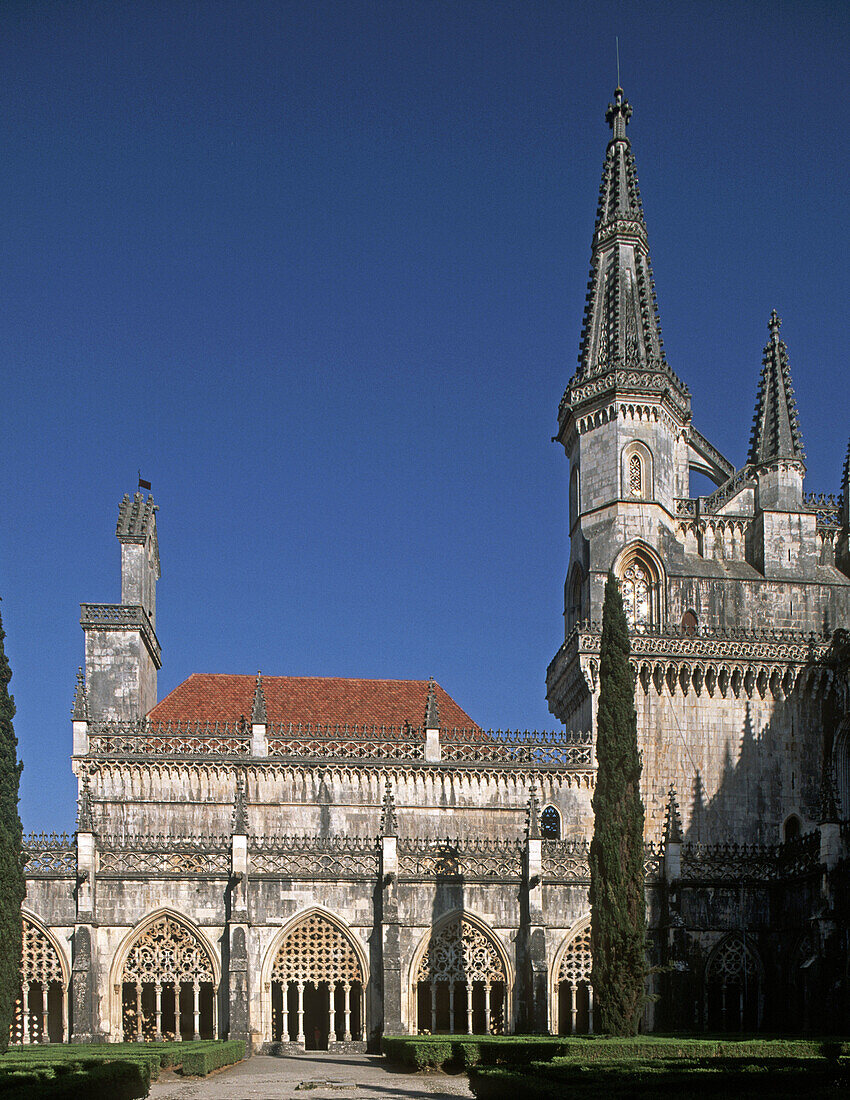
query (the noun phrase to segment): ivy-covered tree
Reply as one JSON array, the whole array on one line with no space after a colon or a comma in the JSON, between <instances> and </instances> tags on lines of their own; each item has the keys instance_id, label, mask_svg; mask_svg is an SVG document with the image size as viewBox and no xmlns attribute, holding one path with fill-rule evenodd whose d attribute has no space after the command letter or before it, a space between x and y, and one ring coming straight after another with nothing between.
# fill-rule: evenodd
<instances>
[{"instance_id":1,"label":"ivy-covered tree","mask_svg":"<svg viewBox=\"0 0 850 1100\"><path fill-rule=\"evenodd\" d=\"M590 850L592 981L600 1030L615 1035L634 1035L638 1031L646 999L644 852L643 848L644 810L640 793L641 764L637 742L637 723L634 702L634 683L628 659L630 650L628 627L618 580L609 572L604 598L600 662L600 687L596 739L597 773L593 799L594 832Z\"/></svg>"},{"instance_id":2,"label":"ivy-covered tree","mask_svg":"<svg viewBox=\"0 0 850 1100\"><path fill-rule=\"evenodd\" d=\"M21 905L25 895L25 884L22 860L22 827L18 811L19 783L22 765L17 758L17 744L13 724L15 709L13 697L9 693L8 686L12 675L4 648L5 633L0 619L0 1051L7 1050L16 999L20 988L20 972L22 952L22 928Z\"/></svg>"}]
</instances>

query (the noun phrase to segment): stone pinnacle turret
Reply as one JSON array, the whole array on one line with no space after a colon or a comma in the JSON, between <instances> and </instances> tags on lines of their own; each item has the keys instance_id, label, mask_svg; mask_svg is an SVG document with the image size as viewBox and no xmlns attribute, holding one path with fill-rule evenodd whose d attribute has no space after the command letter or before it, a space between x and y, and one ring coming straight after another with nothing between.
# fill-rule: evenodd
<instances>
[{"instance_id":1,"label":"stone pinnacle turret","mask_svg":"<svg viewBox=\"0 0 850 1100\"><path fill-rule=\"evenodd\" d=\"M805 459L786 346L779 336L781 321L776 310L772 310L769 323L769 339L764 349L763 362L748 460L754 466L765 466L783 459L804 463Z\"/></svg>"}]
</instances>

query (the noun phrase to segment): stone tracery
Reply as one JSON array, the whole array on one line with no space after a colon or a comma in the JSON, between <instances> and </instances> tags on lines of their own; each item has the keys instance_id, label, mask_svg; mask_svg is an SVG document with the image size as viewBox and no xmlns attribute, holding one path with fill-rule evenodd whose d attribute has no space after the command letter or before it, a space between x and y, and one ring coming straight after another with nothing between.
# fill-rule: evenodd
<instances>
[{"instance_id":1,"label":"stone tracery","mask_svg":"<svg viewBox=\"0 0 850 1100\"><path fill-rule=\"evenodd\" d=\"M573 935L561 956L555 983L558 1014L557 1029L559 1033L593 1032L593 989L591 983L592 964L591 943L591 930L589 923Z\"/></svg>"},{"instance_id":2,"label":"stone tracery","mask_svg":"<svg viewBox=\"0 0 850 1100\"><path fill-rule=\"evenodd\" d=\"M42 928L24 915L23 920L21 975L21 989L16 1002L10 1037L13 1043L45 1042L58 1039L65 1040L67 1031L67 1017L65 1006L67 983L61 960L56 948Z\"/></svg>"},{"instance_id":3,"label":"stone tracery","mask_svg":"<svg viewBox=\"0 0 850 1100\"><path fill-rule=\"evenodd\" d=\"M473 922L462 916L456 916L432 936L417 968L415 977L420 1030L476 1033L502 1031L504 1027L504 1006L507 977L504 961L495 941ZM456 1005L455 986L464 986L466 993L465 1026L457 1027L461 1007ZM430 1029L426 1025L430 1016Z\"/></svg>"}]
</instances>

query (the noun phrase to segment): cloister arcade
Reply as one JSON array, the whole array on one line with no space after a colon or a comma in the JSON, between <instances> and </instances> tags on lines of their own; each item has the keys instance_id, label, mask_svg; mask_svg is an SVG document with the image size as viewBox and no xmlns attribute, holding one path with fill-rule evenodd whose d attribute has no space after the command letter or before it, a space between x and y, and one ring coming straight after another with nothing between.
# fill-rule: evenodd
<instances>
[{"instance_id":1,"label":"cloister arcade","mask_svg":"<svg viewBox=\"0 0 850 1100\"><path fill-rule=\"evenodd\" d=\"M68 1037L68 993L69 977L66 962L59 947L43 926L24 913L21 974L21 988L16 1001L10 1039L11 1043L64 1042Z\"/></svg>"},{"instance_id":2,"label":"cloister arcade","mask_svg":"<svg viewBox=\"0 0 850 1100\"><path fill-rule=\"evenodd\" d=\"M591 980L592 963L590 922L588 917L567 937L555 958L553 967L554 981L554 996L552 1000L553 1032L560 1035L590 1033L594 1031L594 1001Z\"/></svg>"},{"instance_id":3,"label":"cloister arcade","mask_svg":"<svg viewBox=\"0 0 850 1100\"><path fill-rule=\"evenodd\" d=\"M454 914L433 929L414 971L414 997L416 1017L413 1030L419 1033L451 1033L484 1034L506 1032L510 1018L508 1007L508 966L506 958L493 933L466 914Z\"/></svg>"},{"instance_id":4,"label":"cloister arcade","mask_svg":"<svg viewBox=\"0 0 850 1100\"><path fill-rule=\"evenodd\" d=\"M366 970L364 961L346 930L329 915L317 910L303 916L285 932L275 953L265 992L271 1008L271 1041L303 1044L306 1049L327 1049L331 1043L364 1041Z\"/></svg>"},{"instance_id":5,"label":"cloister arcade","mask_svg":"<svg viewBox=\"0 0 850 1100\"><path fill-rule=\"evenodd\" d=\"M708 1030L722 1032L757 1031L761 1023L762 1011L762 965L755 951L740 934L734 933L721 940L708 960L705 976L705 1006L704 1025Z\"/></svg>"},{"instance_id":6,"label":"cloister arcade","mask_svg":"<svg viewBox=\"0 0 850 1100\"><path fill-rule=\"evenodd\" d=\"M145 921L133 934L131 942L124 954L115 990L121 996L121 1027L124 1041L141 1041L168 1038L179 1040L217 1037L216 1002L217 974L212 954L192 928L175 914L161 913Z\"/></svg>"}]
</instances>

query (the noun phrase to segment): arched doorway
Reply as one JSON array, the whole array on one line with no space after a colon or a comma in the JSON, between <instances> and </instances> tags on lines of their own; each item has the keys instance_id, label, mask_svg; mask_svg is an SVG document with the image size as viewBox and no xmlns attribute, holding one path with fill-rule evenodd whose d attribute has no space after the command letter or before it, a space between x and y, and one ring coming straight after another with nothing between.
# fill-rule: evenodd
<instances>
[{"instance_id":1,"label":"arched doorway","mask_svg":"<svg viewBox=\"0 0 850 1100\"><path fill-rule=\"evenodd\" d=\"M493 935L464 915L456 914L434 929L415 971L414 985L418 1033L452 1033L485 1034L506 1032L507 1014L507 969L503 955Z\"/></svg>"},{"instance_id":2,"label":"arched doorway","mask_svg":"<svg viewBox=\"0 0 850 1100\"><path fill-rule=\"evenodd\" d=\"M365 1022L365 973L357 951L343 928L328 916L318 911L305 916L285 934L274 959L268 990L271 1000L272 1041L302 1043L306 1049L328 1049L330 1043L339 1042L362 1041Z\"/></svg>"},{"instance_id":3,"label":"arched doorway","mask_svg":"<svg viewBox=\"0 0 850 1100\"><path fill-rule=\"evenodd\" d=\"M10 1036L11 1043L64 1042L67 1038L67 1000L68 976L58 949L46 930L25 914L22 919L23 928L21 972L21 986L16 1001Z\"/></svg>"},{"instance_id":4,"label":"arched doorway","mask_svg":"<svg viewBox=\"0 0 850 1100\"><path fill-rule=\"evenodd\" d=\"M164 1038L183 1039L216 1038L215 967L209 951L189 925L172 914L164 913L146 922L136 934L125 956L120 978L123 1037L125 1041L160 1040Z\"/></svg>"},{"instance_id":5,"label":"arched doorway","mask_svg":"<svg viewBox=\"0 0 850 1100\"><path fill-rule=\"evenodd\" d=\"M593 991L591 983L592 960L591 949L591 928L588 920L567 938L555 959L555 994L554 1003L557 1010L556 1030L559 1035L593 1033Z\"/></svg>"},{"instance_id":6,"label":"arched doorway","mask_svg":"<svg viewBox=\"0 0 850 1100\"><path fill-rule=\"evenodd\" d=\"M721 941L709 959L706 969L705 997L706 1003L706 1026L709 1031L722 1032L756 1031L760 1025L761 967L755 953L744 941L741 935L736 933Z\"/></svg>"}]
</instances>

